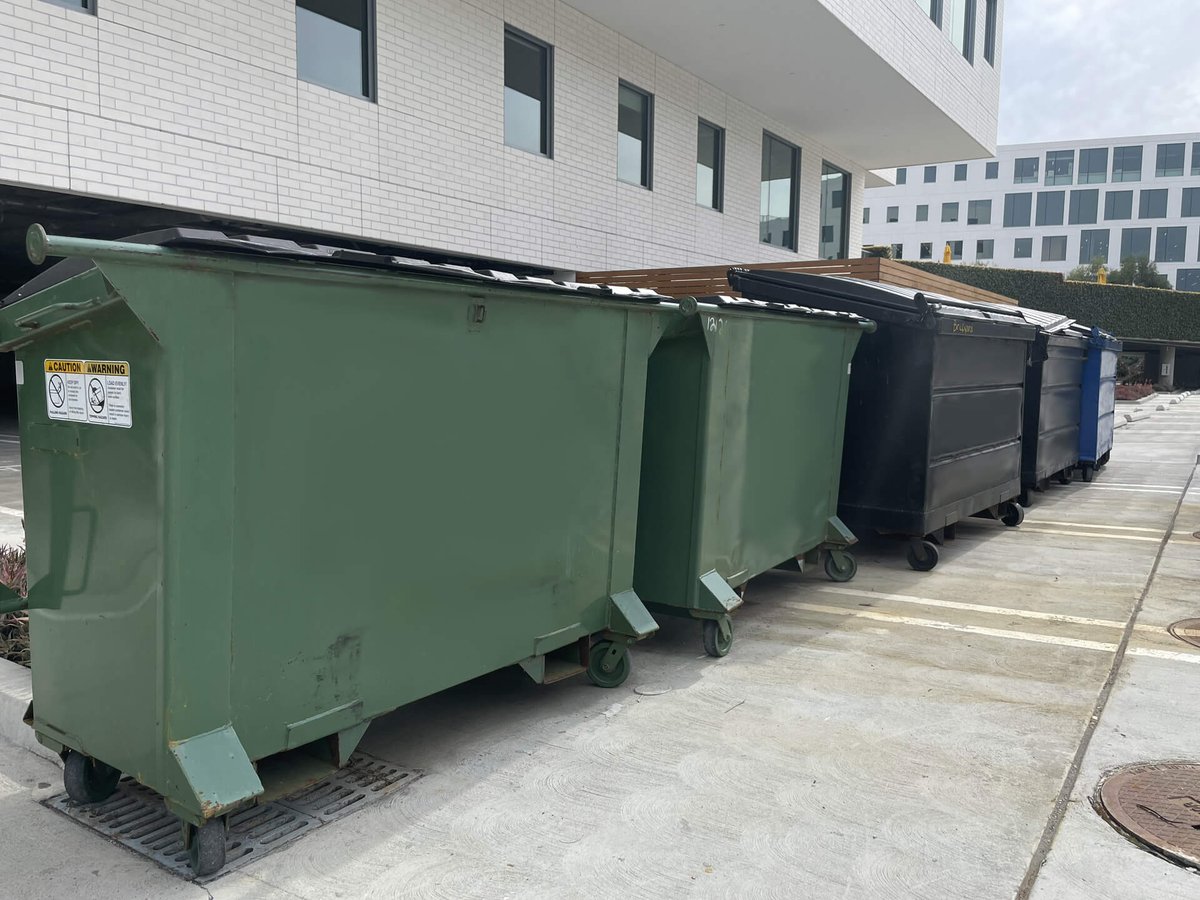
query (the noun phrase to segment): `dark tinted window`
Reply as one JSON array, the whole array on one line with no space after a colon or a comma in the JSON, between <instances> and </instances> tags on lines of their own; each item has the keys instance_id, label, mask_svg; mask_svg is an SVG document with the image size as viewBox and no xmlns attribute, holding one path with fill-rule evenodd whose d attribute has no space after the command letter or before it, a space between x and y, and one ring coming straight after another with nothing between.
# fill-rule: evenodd
<instances>
[{"instance_id":1,"label":"dark tinted window","mask_svg":"<svg viewBox=\"0 0 1200 900\"><path fill-rule=\"evenodd\" d=\"M800 160L799 148L764 132L762 151L762 165L760 211L760 238L761 242L796 250L797 215L796 210Z\"/></svg>"},{"instance_id":2,"label":"dark tinted window","mask_svg":"<svg viewBox=\"0 0 1200 900\"><path fill-rule=\"evenodd\" d=\"M1067 240L1066 236L1047 236L1042 239L1041 261L1065 261L1066 257L1066 252Z\"/></svg>"},{"instance_id":3,"label":"dark tinted window","mask_svg":"<svg viewBox=\"0 0 1200 900\"><path fill-rule=\"evenodd\" d=\"M994 239L982 239L976 241L976 260L989 260L993 258L994 254Z\"/></svg>"},{"instance_id":4,"label":"dark tinted window","mask_svg":"<svg viewBox=\"0 0 1200 900\"><path fill-rule=\"evenodd\" d=\"M95 0L47 0L55 5L61 6L70 9L79 10L85 12L89 12L94 14L96 9Z\"/></svg>"},{"instance_id":5,"label":"dark tinted window","mask_svg":"<svg viewBox=\"0 0 1200 900\"><path fill-rule=\"evenodd\" d=\"M848 256L848 221L850 174L828 163L823 160L821 187L821 222L819 255L824 259L842 259Z\"/></svg>"},{"instance_id":6,"label":"dark tinted window","mask_svg":"<svg viewBox=\"0 0 1200 900\"><path fill-rule=\"evenodd\" d=\"M896 184L901 185L906 184L907 178L907 168L897 168L896 177Z\"/></svg>"},{"instance_id":7,"label":"dark tinted window","mask_svg":"<svg viewBox=\"0 0 1200 900\"><path fill-rule=\"evenodd\" d=\"M1192 153L1190 174L1194 176L1200 176L1200 142L1195 142L1192 146Z\"/></svg>"},{"instance_id":8,"label":"dark tinted window","mask_svg":"<svg viewBox=\"0 0 1200 900\"><path fill-rule=\"evenodd\" d=\"M1039 160L1036 156L1031 158L1019 158L1014 161L1014 183L1037 183L1039 178Z\"/></svg>"},{"instance_id":9,"label":"dark tinted window","mask_svg":"<svg viewBox=\"0 0 1200 900\"><path fill-rule=\"evenodd\" d=\"M1145 189L1140 192L1139 205L1139 218L1165 218L1167 214L1167 207L1168 189Z\"/></svg>"},{"instance_id":10,"label":"dark tinted window","mask_svg":"<svg viewBox=\"0 0 1200 900\"><path fill-rule=\"evenodd\" d=\"M998 178L999 161L988 161L985 166L985 178L989 180L993 180Z\"/></svg>"},{"instance_id":11,"label":"dark tinted window","mask_svg":"<svg viewBox=\"0 0 1200 900\"><path fill-rule=\"evenodd\" d=\"M1184 217L1200 217L1200 187L1193 188L1185 188L1182 193L1182 198L1181 215Z\"/></svg>"},{"instance_id":12,"label":"dark tinted window","mask_svg":"<svg viewBox=\"0 0 1200 900\"><path fill-rule=\"evenodd\" d=\"M1025 237L1023 238L1016 238L1014 242L1014 258L1031 258L1032 254L1032 237Z\"/></svg>"},{"instance_id":13,"label":"dark tinted window","mask_svg":"<svg viewBox=\"0 0 1200 900\"><path fill-rule=\"evenodd\" d=\"M926 166L924 169L924 183L932 183L936 182L937 166Z\"/></svg>"},{"instance_id":14,"label":"dark tinted window","mask_svg":"<svg viewBox=\"0 0 1200 900\"><path fill-rule=\"evenodd\" d=\"M963 240L956 240L954 241L948 241L947 243L951 251L951 260L961 260L963 249Z\"/></svg>"},{"instance_id":15,"label":"dark tinted window","mask_svg":"<svg viewBox=\"0 0 1200 900\"><path fill-rule=\"evenodd\" d=\"M929 208L927 204L919 204L916 208L915 220L918 222L923 222L928 221L928 212Z\"/></svg>"},{"instance_id":16,"label":"dark tinted window","mask_svg":"<svg viewBox=\"0 0 1200 900\"><path fill-rule=\"evenodd\" d=\"M1160 262L1184 262L1186 252L1185 247L1187 230L1186 226L1175 226L1173 227L1159 227L1157 231L1155 261Z\"/></svg>"},{"instance_id":17,"label":"dark tinted window","mask_svg":"<svg viewBox=\"0 0 1200 900\"><path fill-rule=\"evenodd\" d=\"M1183 291L1200 292L1200 268L1196 269L1181 269L1176 270L1176 290Z\"/></svg>"},{"instance_id":18,"label":"dark tinted window","mask_svg":"<svg viewBox=\"0 0 1200 900\"><path fill-rule=\"evenodd\" d=\"M941 217L941 222L957 222L959 215L959 202L945 202L942 204Z\"/></svg>"},{"instance_id":19,"label":"dark tinted window","mask_svg":"<svg viewBox=\"0 0 1200 900\"><path fill-rule=\"evenodd\" d=\"M551 51L549 46L506 28L505 37L504 139L507 146L550 156L550 65Z\"/></svg>"},{"instance_id":20,"label":"dark tinted window","mask_svg":"<svg viewBox=\"0 0 1200 900\"><path fill-rule=\"evenodd\" d=\"M920 244L919 253L920 259L932 259L932 242L923 242Z\"/></svg>"},{"instance_id":21,"label":"dark tinted window","mask_svg":"<svg viewBox=\"0 0 1200 900\"><path fill-rule=\"evenodd\" d=\"M723 184L724 130L702 120L698 124L697 157L697 203L702 206L720 211L723 206Z\"/></svg>"},{"instance_id":22,"label":"dark tinted window","mask_svg":"<svg viewBox=\"0 0 1200 900\"><path fill-rule=\"evenodd\" d=\"M1151 228L1126 228L1121 231L1121 248L1119 260L1123 262L1126 258L1137 257L1149 259L1151 234Z\"/></svg>"},{"instance_id":23,"label":"dark tinted window","mask_svg":"<svg viewBox=\"0 0 1200 900\"><path fill-rule=\"evenodd\" d=\"M1086 189L1071 191L1068 224L1093 224L1097 223L1099 196L1099 189Z\"/></svg>"},{"instance_id":24,"label":"dark tinted window","mask_svg":"<svg viewBox=\"0 0 1200 900\"><path fill-rule=\"evenodd\" d=\"M967 224L972 225L986 225L991 223L991 210L992 202L989 198L988 200L973 200L968 202L967 220Z\"/></svg>"},{"instance_id":25,"label":"dark tinted window","mask_svg":"<svg viewBox=\"0 0 1200 900\"><path fill-rule=\"evenodd\" d=\"M651 188L652 95L622 82L619 86L617 174L620 180L645 187Z\"/></svg>"},{"instance_id":26,"label":"dark tinted window","mask_svg":"<svg viewBox=\"0 0 1200 900\"><path fill-rule=\"evenodd\" d=\"M1182 176L1184 171L1185 143L1173 143L1157 145L1156 177L1163 177Z\"/></svg>"},{"instance_id":27,"label":"dark tinted window","mask_svg":"<svg viewBox=\"0 0 1200 900\"><path fill-rule=\"evenodd\" d=\"M1074 150L1060 150L1058 151L1048 151L1046 155L1046 172L1045 185L1068 185L1073 182L1074 162Z\"/></svg>"},{"instance_id":28,"label":"dark tinted window","mask_svg":"<svg viewBox=\"0 0 1200 900\"><path fill-rule=\"evenodd\" d=\"M895 223L899 221L899 206L888 206L886 210L886 221L889 223Z\"/></svg>"},{"instance_id":29,"label":"dark tinted window","mask_svg":"<svg viewBox=\"0 0 1200 900\"><path fill-rule=\"evenodd\" d=\"M1142 158L1142 146L1130 146L1128 147L1118 147L1113 149L1113 171L1112 180L1116 182L1141 180Z\"/></svg>"},{"instance_id":30,"label":"dark tinted window","mask_svg":"<svg viewBox=\"0 0 1200 900\"><path fill-rule=\"evenodd\" d=\"M1107 177L1108 155L1108 148L1091 148L1079 150L1079 176L1078 183L1082 184L1091 183L1104 183Z\"/></svg>"},{"instance_id":31,"label":"dark tinted window","mask_svg":"<svg viewBox=\"0 0 1200 900\"><path fill-rule=\"evenodd\" d=\"M1105 220L1111 220L1132 219L1132 212L1133 190L1106 191L1105 200Z\"/></svg>"},{"instance_id":32,"label":"dark tinted window","mask_svg":"<svg viewBox=\"0 0 1200 900\"><path fill-rule=\"evenodd\" d=\"M1003 227L1026 227L1030 225L1032 202L1032 193L1011 193L1005 195Z\"/></svg>"},{"instance_id":33,"label":"dark tinted window","mask_svg":"<svg viewBox=\"0 0 1200 900\"><path fill-rule=\"evenodd\" d=\"M954 181L966 181L968 169L966 163L960 163L955 165L954 172Z\"/></svg>"},{"instance_id":34,"label":"dark tinted window","mask_svg":"<svg viewBox=\"0 0 1200 900\"><path fill-rule=\"evenodd\" d=\"M903 243L896 243L891 245L891 258L897 260L903 259Z\"/></svg>"},{"instance_id":35,"label":"dark tinted window","mask_svg":"<svg viewBox=\"0 0 1200 900\"><path fill-rule=\"evenodd\" d=\"M1065 196L1065 191L1044 191L1038 193L1036 208L1036 226L1054 226L1063 224Z\"/></svg>"},{"instance_id":36,"label":"dark tinted window","mask_svg":"<svg viewBox=\"0 0 1200 900\"><path fill-rule=\"evenodd\" d=\"M300 79L350 95L371 98L373 94L373 4L368 0L297 0L296 7L297 74Z\"/></svg>"},{"instance_id":37,"label":"dark tinted window","mask_svg":"<svg viewBox=\"0 0 1200 900\"><path fill-rule=\"evenodd\" d=\"M997 31L997 8L998 0L985 0L985 31L983 56L989 64L994 66Z\"/></svg>"},{"instance_id":38,"label":"dark tinted window","mask_svg":"<svg viewBox=\"0 0 1200 900\"><path fill-rule=\"evenodd\" d=\"M1097 229L1093 230L1082 229L1080 239L1079 264L1088 264L1097 259L1107 265L1109 252L1109 229Z\"/></svg>"}]
</instances>

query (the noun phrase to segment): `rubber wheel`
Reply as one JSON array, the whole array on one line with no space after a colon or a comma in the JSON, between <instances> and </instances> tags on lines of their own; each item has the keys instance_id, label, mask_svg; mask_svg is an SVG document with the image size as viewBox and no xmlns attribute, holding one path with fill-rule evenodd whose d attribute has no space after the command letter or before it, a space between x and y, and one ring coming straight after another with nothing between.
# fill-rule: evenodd
<instances>
[{"instance_id":1,"label":"rubber wheel","mask_svg":"<svg viewBox=\"0 0 1200 900\"><path fill-rule=\"evenodd\" d=\"M78 804L91 804L100 802L110 797L115 790L120 777L120 771L75 750L70 750L64 762L64 786L71 801Z\"/></svg>"},{"instance_id":2,"label":"rubber wheel","mask_svg":"<svg viewBox=\"0 0 1200 900\"><path fill-rule=\"evenodd\" d=\"M1097 468L1102 468L1108 464L1110 457L1110 451L1106 451L1097 462Z\"/></svg>"},{"instance_id":3,"label":"rubber wheel","mask_svg":"<svg viewBox=\"0 0 1200 900\"><path fill-rule=\"evenodd\" d=\"M1065 469L1056 475L1056 478L1059 484L1064 485L1069 485L1072 481L1072 469Z\"/></svg>"},{"instance_id":4,"label":"rubber wheel","mask_svg":"<svg viewBox=\"0 0 1200 900\"><path fill-rule=\"evenodd\" d=\"M1023 508L1020 504L1010 501L1002 505L1000 518L1004 525L1008 527L1017 527L1024 521L1025 513Z\"/></svg>"},{"instance_id":5,"label":"rubber wheel","mask_svg":"<svg viewBox=\"0 0 1200 900\"><path fill-rule=\"evenodd\" d=\"M824 570L829 579L835 582L842 583L851 581L857 573L857 564L853 555L845 551L831 551L826 554L824 561Z\"/></svg>"},{"instance_id":6,"label":"rubber wheel","mask_svg":"<svg viewBox=\"0 0 1200 900\"><path fill-rule=\"evenodd\" d=\"M727 618L728 632L728 637L722 635L719 620L704 620L702 630L702 636L704 649L707 655L716 658L721 658L727 656L732 646L733 640L733 630L732 621Z\"/></svg>"},{"instance_id":7,"label":"rubber wheel","mask_svg":"<svg viewBox=\"0 0 1200 900\"><path fill-rule=\"evenodd\" d=\"M1090 483L1093 478L1093 470L1091 466L1086 466L1082 468L1081 477L1083 482Z\"/></svg>"},{"instance_id":8,"label":"rubber wheel","mask_svg":"<svg viewBox=\"0 0 1200 900\"><path fill-rule=\"evenodd\" d=\"M589 663L587 671L587 675L590 681L597 686L605 688L614 688L622 684L627 678L631 668L630 656L627 648L621 647L621 653L615 662L608 662L609 668L605 668L605 661L610 648L615 645L612 641L603 640L594 643L589 652Z\"/></svg>"},{"instance_id":9,"label":"rubber wheel","mask_svg":"<svg viewBox=\"0 0 1200 900\"><path fill-rule=\"evenodd\" d=\"M907 554L908 563L915 571L930 571L936 566L939 560L939 553L935 544L926 540L912 542L909 546Z\"/></svg>"},{"instance_id":10,"label":"rubber wheel","mask_svg":"<svg viewBox=\"0 0 1200 900\"><path fill-rule=\"evenodd\" d=\"M204 877L215 874L226 864L226 828L223 820L209 820L203 826L197 827L191 826L191 838L188 850L189 863L195 877Z\"/></svg>"}]
</instances>

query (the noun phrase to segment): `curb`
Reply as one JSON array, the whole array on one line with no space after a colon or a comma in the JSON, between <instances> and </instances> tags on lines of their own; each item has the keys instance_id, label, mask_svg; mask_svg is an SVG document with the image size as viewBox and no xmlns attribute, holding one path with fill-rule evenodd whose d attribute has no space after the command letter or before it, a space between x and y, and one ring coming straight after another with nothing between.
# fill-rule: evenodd
<instances>
[{"instance_id":1,"label":"curb","mask_svg":"<svg viewBox=\"0 0 1200 900\"><path fill-rule=\"evenodd\" d=\"M30 670L16 663L0 659L0 737L24 749L57 763L59 757L36 741L33 730L24 723L23 718L32 696Z\"/></svg>"}]
</instances>

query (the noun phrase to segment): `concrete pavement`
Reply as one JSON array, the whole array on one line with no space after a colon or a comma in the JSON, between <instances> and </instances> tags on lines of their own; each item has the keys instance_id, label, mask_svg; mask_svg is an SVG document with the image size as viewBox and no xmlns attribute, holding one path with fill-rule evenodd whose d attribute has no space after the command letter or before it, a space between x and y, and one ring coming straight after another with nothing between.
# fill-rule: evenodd
<instances>
[{"instance_id":1,"label":"concrete pavement","mask_svg":"<svg viewBox=\"0 0 1200 900\"><path fill-rule=\"evenodd\" d=\"M705 658L696 625L666 619L660 636L634 649L634 672L624 687L605 692L578 680L538 688L517 669L502 671L399 710L371 725L364 749L428 773L413 786L202 888L186 883L39 805L37 799L61 789L57 766L9 744L0 744L0 828L6 861L0 896L120 898L660 897L977 898L1184 898L1200 894L1198 877L1137 849L1104 823L1087 804L1100 773L1115 764L1200 754L1200 653L1163 631L1172 620L1200 614L1197 579L1200 556L1200 486L1193 478L1200 449L1200 399L1192 398L1120 429L1112 462L1091 485L1055 486L1037 499L1019 530L984 521L963 525L931 574L908 569L902 545L880 542L862 549L857 580L836 586L817 574L771 573L752 583L730 657Z\"/></svg>"}]
</instances>

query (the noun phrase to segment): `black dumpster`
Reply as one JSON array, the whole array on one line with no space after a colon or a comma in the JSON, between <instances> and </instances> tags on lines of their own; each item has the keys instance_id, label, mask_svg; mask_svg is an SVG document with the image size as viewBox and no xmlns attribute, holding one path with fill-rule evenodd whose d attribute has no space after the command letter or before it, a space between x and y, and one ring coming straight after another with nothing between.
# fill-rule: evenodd
<instances>
[{"instance_id":1,"label":"black dumpster","mask_svg":"<svg viewBox=\"0 0 1200 900\"><path fill-rule=\"evenodd\" d=\"M1022 404L1029 348L1038 331L1020 315L1004 307L985 309L955 299L892 286L841 277L734 269L728 276L733 288L749 297L857 313L879 323L876 333L863 335L854 359L850 384L838 515L855 531L868 530L912 537L907 558L914 569L926 571L938 564L938 543L953 536L956 522L978 514L996 518L1013 527L1023 521L1023 510L1015 501L1021 489Z\"/></svg>"}]
</instances>

